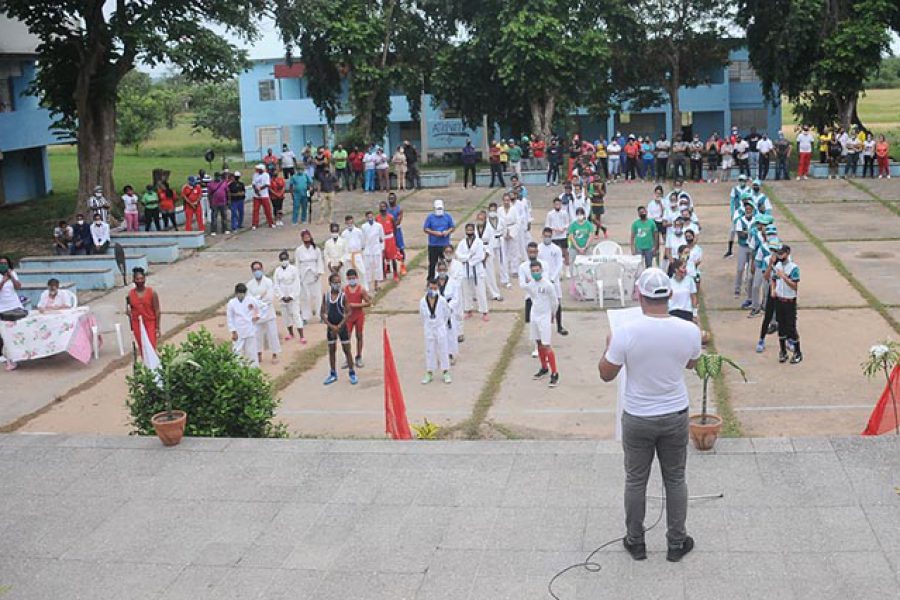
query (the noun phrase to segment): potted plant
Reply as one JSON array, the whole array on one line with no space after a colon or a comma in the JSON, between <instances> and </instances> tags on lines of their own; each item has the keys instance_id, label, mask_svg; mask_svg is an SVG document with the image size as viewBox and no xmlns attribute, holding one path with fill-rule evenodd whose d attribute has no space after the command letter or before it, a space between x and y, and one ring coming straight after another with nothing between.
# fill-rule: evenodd
<instances>
[{"instance_id":1,"label":"potted plant","mask_svg":"<svg viewBox=\"0 0 900 600\"><path fill-rule=\"evenodd\" d=\"M891 374L900 360L900 345L891 340L887 340L871 347L866 361L862 363L863 373L869 378L875 377L879 372L883 373L886 380L894 418L895 428L895 434L900 436L900 420L898 420L898 407L891 379Z\"/></svg>"},{"instance_id":2,"label":"potted plant","mask_svg":"<svg viewBox=\"0 0 900 600\"><path fill-rule=\"evenodd\" d=\"M161 363L157 371L157 383L162 392L167 410L154 414L151 418L152 425L160 441L166 446L175 446L182 440L186 423L186 412L182 410L172 410L172 382L175 370L184 366L189 366L193 368L199 368L199 364L194 361L190 352L178 350L171 359Z\"/></svg>"},{"instance_id":3,"label":"potted plant","mask_svg":"<svg viewBox=\"0 0 900 600\"><path fill-rule=\"evenodd\" d=\"M723 362L731 366L739 372L746 383L747 379L744 370L731 359L716 353L703 353L698 359L695 366L695 372L702 382L702 409L700 415L693 415L689 418L690 424L690 436L697 450L709 450L713 448L721 430L722 420L718 415L709 414L707 410L708 392L708 384L710 380L721 376Z\"/></svg>"}]
</instances>

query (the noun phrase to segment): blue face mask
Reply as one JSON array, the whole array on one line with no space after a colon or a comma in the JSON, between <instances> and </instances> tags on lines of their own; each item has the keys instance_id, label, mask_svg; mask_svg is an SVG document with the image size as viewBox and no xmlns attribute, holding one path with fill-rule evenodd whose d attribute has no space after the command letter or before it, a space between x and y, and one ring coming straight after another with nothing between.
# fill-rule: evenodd
<instances>
[{"instance_id":1,"label":"blue face mask","mask_svg":"<svg viewBox=\"0 0 900 600\"><path fill-rule=\"evenodd\" d=\"M438 290L430 289L427 292L428 296L433 297L437 296L439 294Z\"/></svg>"},{"instance_id":2,"label":"blue face mask","mask_svg":"<svg viewBox=\"0 0 900 600\"><path fill-rule=\"evenodd\" d=\"M255 270L254 272L253 270L253 275L256 280L261 280L264 274L262 270Z\"/></svg>"},{"instance_id":3,"label":"blue face mask","mask_svg":"<svg viewBox=\"0 0 900 600\"><path fill-rule=\"evenodd\" d=\"M351 278L353 279L348 279L348 284L351 286L356 286L359 282L359 280L355 278Z\"/></svg>"}]
</instances>

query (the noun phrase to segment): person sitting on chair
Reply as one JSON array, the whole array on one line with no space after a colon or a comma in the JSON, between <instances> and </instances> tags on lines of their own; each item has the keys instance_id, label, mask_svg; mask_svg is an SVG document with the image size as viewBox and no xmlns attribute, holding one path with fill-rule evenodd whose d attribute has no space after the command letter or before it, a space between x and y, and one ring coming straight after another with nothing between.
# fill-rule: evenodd
<instances>
[{"instance_id":1,"label":"person sitting on chair","mask_svg":"<svg viewBox=\"0 0 900 600\"><path fill-rule=\"evenodd\" d=\"M72 292L60 289L60 282L55 278L51 278L47 284L47 290L42 292L38 303L38 310L42 313L53 312L72 309L77 307L77 298Z\"/></svg>"}]
</instances>

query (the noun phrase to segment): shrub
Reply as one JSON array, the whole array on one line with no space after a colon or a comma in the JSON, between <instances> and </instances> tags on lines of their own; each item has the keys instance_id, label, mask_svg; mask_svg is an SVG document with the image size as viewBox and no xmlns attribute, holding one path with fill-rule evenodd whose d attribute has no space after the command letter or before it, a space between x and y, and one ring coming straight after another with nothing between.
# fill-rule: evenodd
<instances>
[{"instance_id":1,"label":"shrub","mask_svg":"<svg viewBox=\"0 0 900 600\"><path fill-rule=\"evenodd\" d=\"M167 345L160 347L160 360L163 367L169 367L179 353L189 353L198 366L182 365L171 367L170 385L172 409L185 411L188 415L185 435L205 437L287 437L286 427L281 423L273 424L274 412L278 405L269 380L259 369L250 365L233 353L228 343L217 343L207 329L203 328L199 331L189 333L187 340L178 347ZM127 404L135 434L154 435L151 416L166 409L166 401L163 392L157 384L156 374L141 363L136 363L133 375L127 377L129 396Z\"/></svg>"}]
</instances>

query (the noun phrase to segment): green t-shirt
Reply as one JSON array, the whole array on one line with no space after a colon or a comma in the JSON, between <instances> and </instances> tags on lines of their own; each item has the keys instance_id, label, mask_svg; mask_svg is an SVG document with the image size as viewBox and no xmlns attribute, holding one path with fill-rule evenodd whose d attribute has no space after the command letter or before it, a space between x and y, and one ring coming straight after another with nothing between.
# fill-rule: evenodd
<instances>
[{"instance_id":1,"label":"green t-shirt","mask_svg":"<svg viewBox=\"0 0 900 600\"><path fill-rule=\"evenodd\" d=\"M521 161L522 156L522 151L521 147L517 145L509 148L508 153L509 162L513 163Z\"/></svg>"},{"instance_id":2,"label":"green t-shirt","mask_svg":"<svg viewBox=\"0 0 900 600\"><path fill-rule=\"evenodd\" d=\"M337 150L332 153L332 158L334 162L335 168L340 169L345 169L347 166L348 152L345 150Z\"/></svg>"},{"instance_id":3,"label":"green t-shirt","mask_svg":"<svg viewBox=\"0 0 900 600\"><path fill-rule=\"evenodd\" d=\"M159 207L159 199L157 193L154 191L147 191L141 196L140 201L145 209L155 209Z\"/></svg>"},{"instance_id":4,"label":"green t-shirt","mask_svg":"<svg viewBox=\"0 0 900 600\"><path fill-rule=\"evenodd\" d=\"M568 234L574 238L574 246L571 238L569 241L569 247L582 249L586 248L590 238L594 230L594 225L586 219L583 223L579 224L577 220L571 223L568 229Z\"/></svg>"},{"instance_id":5,"label":"green t-shirt","mask_svg":"<svg viewBox=\"0 0 900 600\"><path fill-rule=\"evenodd\" d=\"M654 246L654 241L657 230L655 222L649 218L646 220L636 219L632 225L632 232L634 236L634 245L636 250L651 250Z\"/></svg>"}]
</instances>

